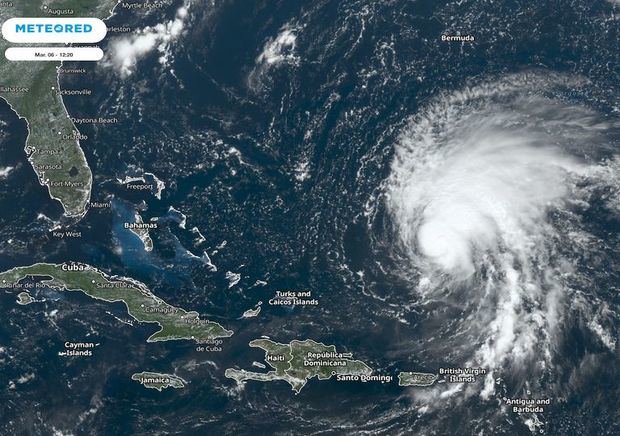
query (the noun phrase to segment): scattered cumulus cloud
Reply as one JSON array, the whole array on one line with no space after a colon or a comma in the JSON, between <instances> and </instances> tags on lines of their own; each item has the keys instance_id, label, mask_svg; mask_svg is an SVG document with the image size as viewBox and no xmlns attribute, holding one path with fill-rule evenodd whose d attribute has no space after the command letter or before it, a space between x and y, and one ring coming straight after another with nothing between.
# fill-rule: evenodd
<instances>
[{"instance_id":1,"label":"scattered cumulus cloud","mask_svg":"<svg viewBox=\"0 0 620 436\"><path fill-rule=\"evenodd\" d=\"M296 65L300 62L297 53L297 35L299 28L286 23L280 30L276 36L268 38L264 44L262 50L255 60L255 65L248 75L247 80L248 86L255 91L262 89L264 85L265 76L271 69L283 65Z\"/></svg>"},{"instance_id":2,"label":"scattered cumulus cloud","mask_svg":"<svg viewBox=\"0 0 620 436\"><path fill-rule=\"evenodd\" d=\"M137 63L140 59L152 51L157 50L160 54L159 62L163 65L167 65L169 60L171 43L179 38L182 34L188 19L189 13L189 6L186 4L178 9L174 19L167 22L143 28L135 35L115 39L111 44L110 49L110 53L106 61L106 66L111 66L118 70L122 77L127 77L132 74Z\"/></svg>"},{"instance_id":3,"label":"scattered cumulus cloud","mask_svg":"<svg viewBox=\"0 0 620 436\"><path fill-rule=\"evenodd\" d=\"M256 64L263 64L272 65L284 62L296 62L297 58L295 54L296 42L297 37L295 29L287 25L280 32L275 38L270 38L265 44L263 50L256 60Z\"/></svg>"},{"instance_id":4,"label":"scattered cumulus cloud","mask_svg":"<svg viewBox=\"0 0 620 436\"><path fill-rule=\"evenodd\" d=\"M10 166L6 166L8 167L0 168L0 180L2 179L6 179L11 172L14 168L15 167Z\"/></svg>"}]
</instances>

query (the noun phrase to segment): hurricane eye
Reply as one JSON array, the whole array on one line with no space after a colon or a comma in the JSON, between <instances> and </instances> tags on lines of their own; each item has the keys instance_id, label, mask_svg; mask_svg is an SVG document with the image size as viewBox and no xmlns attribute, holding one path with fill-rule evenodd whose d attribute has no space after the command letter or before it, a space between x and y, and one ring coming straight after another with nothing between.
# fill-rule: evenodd
<instances>
[{"instance_id":1,"label":"hurricane eye","mask_svg":"<svg viewBox=\"0 0 620 436\"><path fill-rule=\"evenodd\" d=\"M490 82L450 95L440 96L414 116L398 141L387 186L387 206L407 259L402 267L415 272L413 286L422 305L440 300L454 308L458 321L447 319L462 343L483 344L464 348L463 359L489 369L489 381L495 370L515 361L525 365L552 356L550 339L561 326L557 321L568 297L568 279L577 269L571 264L578 256L578 244L595 237L582 228L582 223L569 206L582 203L597 189L614 183L611 177L601 177L615 172L615 163L594 153L585 158L579 144L587 143L594 150L608 148L608 133L596 111L551 97L554 87L574 84L569 78L554 82L542 76L513 76L498 82ZM493 390L494 383L489 383L482 394L489 395Z\"/></svg>"}]
</instances>

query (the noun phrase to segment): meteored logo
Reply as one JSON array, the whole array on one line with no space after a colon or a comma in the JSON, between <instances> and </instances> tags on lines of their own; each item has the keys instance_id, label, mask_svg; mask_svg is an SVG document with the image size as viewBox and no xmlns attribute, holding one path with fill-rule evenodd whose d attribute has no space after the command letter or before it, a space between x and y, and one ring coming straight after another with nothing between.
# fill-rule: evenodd
<instances>
[{"instance_id":1,"label":"meteored logo","mask_svg":"<svg viewBox=\"0 0 620 436\"><path fill-rule=\"evenodd\" d=\"M2 25L2 35L8 41L14 43L95 43L100 41L106 36L107 28L105 24L102 20L94 18L11 18Z\"/></svg>"},{"instance_id":2,"label":"meteored logo","mask_svg":"<svg viewBox=\"0 0 620 436\"><path fill-rule=\"evenodd\" d=\"M16 34L23 33L88 33L92 32L93 27L89 24L40 24L19 24L15 23L15 30Z\"/></svg>"}]
</instances>

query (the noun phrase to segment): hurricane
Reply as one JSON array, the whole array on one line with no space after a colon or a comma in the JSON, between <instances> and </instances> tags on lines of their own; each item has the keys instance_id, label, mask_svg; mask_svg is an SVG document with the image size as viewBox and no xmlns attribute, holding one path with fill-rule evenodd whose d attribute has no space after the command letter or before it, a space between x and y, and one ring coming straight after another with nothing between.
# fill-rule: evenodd
<instances>
[{"instance_id":1,"label":"hurricane","mask_svg":"<svg viewBox=\"0 0 620 436\"><path fill-rule=\"evenodd\" d=\"M605 290L603 275L592 274L588 264L596 251L614 242L605 239L603 230L585 226L583 217L596 211L614 220L618 215L618 167L614 149L618 136L618 121L603 117L585 101L563 92L564 87L588 87L581 79L524 72L434 97L411 118L399 136L385 189L387 209L394 229L394 251L400 253L399 274L408 280L421 311L427 306L429 320L445 327L426 341L455 362L485 368L488 372L477 390L484 399L495 393L503 377L511 379L514 387L531 386L552 372L560 374L567 371L556 355L571 329L576 328L609 352L614 352L616 332L609 328L613 314L600 310ZM561 389L558 375L549 389ZM608 271L613 271L617 258L611 257ZM584 319L591 320L585 328Z\"/></svg>"}]
</instances>

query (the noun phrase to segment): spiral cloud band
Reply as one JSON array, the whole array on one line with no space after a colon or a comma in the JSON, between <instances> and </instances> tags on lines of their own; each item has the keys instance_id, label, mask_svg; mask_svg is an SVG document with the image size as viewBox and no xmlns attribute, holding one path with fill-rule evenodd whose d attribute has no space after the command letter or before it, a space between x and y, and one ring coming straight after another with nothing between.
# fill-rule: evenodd
<instances>
[{"instance_id":1,"label":"spiral cloud band","mask_svg":"<svg viewBox=\"0 0 620 436\"><path fill-rule=\"evenodd\" d=\"M455 336L462 335L463 359L491 369L483 392L486 396L494 389L493 369L510 364L539 370L552 360L554 344L563 325L565 308L580 277L579 266L575 261L589 242L597 238L581 226L579 216L595 193L604 187L617 186L617 165L610 146L611 138L617 137L618 125L601 118L594 110L563 98L558 89L565 85L579 87L579 80L523 73L436 98L413 118L399 139L386 190L387 204L402 250L419 279L415 286L421 302L440 299L456 301L463 306L462 318L456 321ZM582 310L594 313L594 304L587 301Z\"/></svg>"}]
</instances>

